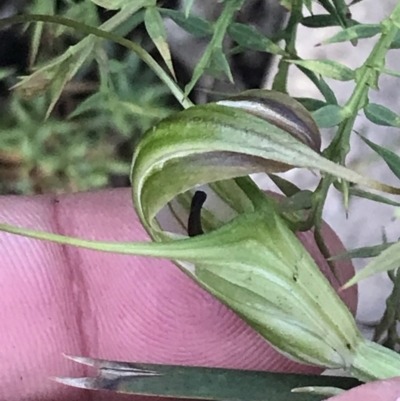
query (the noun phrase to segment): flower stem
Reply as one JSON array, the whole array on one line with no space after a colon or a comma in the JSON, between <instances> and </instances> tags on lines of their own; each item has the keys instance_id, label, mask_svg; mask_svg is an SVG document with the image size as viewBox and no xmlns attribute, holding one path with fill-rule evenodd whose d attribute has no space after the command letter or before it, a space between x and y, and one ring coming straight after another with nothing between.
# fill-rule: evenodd
<instances>
[{"instance_id":1,"label":"flower stem","mask_svg":"<svg viewBox=\"0 0 400 401\"><path fill-rule=\"evenodd\" d=\"M365 339L359 343L356 349L355 356L350 372L352 375L363 381L381 380L390 378L400 376L400 355L393 351L381 345Z\"/></svg>"}]
</instances>

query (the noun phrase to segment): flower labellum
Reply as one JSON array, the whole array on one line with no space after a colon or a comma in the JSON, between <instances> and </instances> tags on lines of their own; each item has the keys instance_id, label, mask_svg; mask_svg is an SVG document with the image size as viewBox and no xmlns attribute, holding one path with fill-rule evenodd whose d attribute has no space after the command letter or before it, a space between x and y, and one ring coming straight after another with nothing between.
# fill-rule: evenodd
<instances>
[{"instance_id":1,"label":"flower labellum","mask_svg":"<svg viewBox=\"0 0 400 401\"><path fill-rule=\"evenodd\" d=\"M292 231L274 210L273 203L267 202L265 208L237 217L218 230L187 240L176 241L175 245L187 243L186 251L177 256L186 261L194 263L195 268L189 272L199 284L233 310L268 341L271 345L290 358L303 363L334 369L343 368L363 380L369 380L394 376L400 374L400 358L394 353L364 339L356 326L353 316L322 273L313 259ZM372 353L389 362L386 367L378 366L375 356L371 361L366 356Z\"/></svg>"}]
</instances>

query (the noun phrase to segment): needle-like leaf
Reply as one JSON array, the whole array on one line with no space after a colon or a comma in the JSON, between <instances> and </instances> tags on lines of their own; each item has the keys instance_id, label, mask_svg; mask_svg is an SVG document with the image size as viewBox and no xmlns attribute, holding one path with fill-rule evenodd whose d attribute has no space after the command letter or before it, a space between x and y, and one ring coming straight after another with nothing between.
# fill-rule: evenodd
<instances>
[{"instance_id":1,"label":"needle-like leaf","mask_svg":"<svg viewBox=\"0 0 400 401\"><path fill-rule=\"evenodd\" d=\"M86 389L99 390L107 390L122 393L173 398L178 399L201 399L219 401L315 401L323 400L326 396L315 394L315 387L333 387L346 390L359 385L358 381L350 378L326 376L290 374L230 369L165 365L143 364L100 360L91 358L74 358L72 360L94 367L98 372L98 377L66 378L58 378L54 380L67 385ZM308 387L308 392L300 393L293 393L292 389ZM153 375L146 375L146 372L156 373Z\"/></svg>"}]
</instances>

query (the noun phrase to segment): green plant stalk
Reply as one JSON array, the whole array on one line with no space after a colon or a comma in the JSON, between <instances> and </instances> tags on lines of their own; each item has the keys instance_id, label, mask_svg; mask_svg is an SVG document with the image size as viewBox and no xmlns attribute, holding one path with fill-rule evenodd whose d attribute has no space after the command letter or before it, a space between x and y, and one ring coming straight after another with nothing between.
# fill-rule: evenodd
<instances>
[{"instance_id":1,"label":"green plant stalk","mask_svg":"<svg viewBox=\"0 0 400 401\"><path fill-rule=\"evenodd\" d=\"M185 97L182 91L172 77L163 70L149 53L142 48L142 47L131 41L122 37L98 28L94 27L66 18L58 16L42 15L20 15L2 19L0 21L0 27L18 23L39 22L53 23L58 24L75 29L88 35L94 35L100 38L112 41L123 46L137 54L155 73L166 86L170 89L172 93L185 109L193 105L191 101Z\"/></svg>"},{"instance_id":2,"label":"green plant stalk","mask_svg":"<svg viewBox=\"0 0 400 401\"><path fill-rule=\"evenodd\" d=\"M285 51L288 56L282 57L278 65L278 71L275 77L271 88L283 93L287 93L287 83L290 64L286 62L286 59L301 60L301 59L297 54L295 44L297 36L297 29L302 20L303 16L302 12L303 8L303 0L294 0L291 4L292 10L286 29L284 31L283 35L280 35L278 39L282 36L285 41ZM315 73L300 66L296 65L296 67L306 75L317 88L324 97L327 102L329 103L338 104L334 94L326 84L325 85L321 84L320 79Z\"/></svg>"},{"instance_id":3,"label":"green plant stalk","mask_svg":"<svg viewBox=\"0 0 400 401\"><path fill-rule=\"evenodd\" d=\"M396 25L400 20L400 3L398 3L390 16L381 23L383 33L365 62L357 71L356 76L356 86L350 98L344 106L345 113L349 116L340 126L332 142L326 151L327 155L332 157L332 159L344 163L346 156L351 148L349 144L351 132L354 120L359 110L363 108L368 102L368 93L370 88L378 89L378 81L381 70L384 68L386 55L394 38L398 30ZM337 153L339 156L334 158Z\"/></svg>"},{"instance_id":4,"label":"green plant stalk","mask_svg":"<svg viewBox=\"0 0 400 401\"><path fill-rule=\"evenodd\" d=\"M301 21L303 17L302 13L303 1L301 0L293 0L291 5L292 7L291 14L289 19L288 24L285 30L285 52L292 57L296 58L297 54L295 46L296 39L298 26ZM274 79L272 87L273 90L276 90L282 93L287 93L287 84L288 74L290 66L286 61L286 57L282 57L278 65L278 71Z\"/></svg>"},{"instance_id":5,"label":"green plant stalk","mask_svg":"<svg viewBox=\"0 0 400 401\"><path fill-rule=\"evenodd\" d=\"M397 324L397 316L400 303L400 279L399 268L395 272L391 271L389 275L393 283L393 288L392 292L388 297L386 301L386 309L382 318L376 327L374 335L373 340L378 342L382 340L382 336L386 331L388 333L388 337L385 342L390 348L394 347L398 339L398 336L396 328ZM389 338L391 334L392 338ZM393 328L395 330L390 330Z\"/></svg>"},{"instance_id":6,"label":"green plant stalk","mask_svg":"<svg viewBox=\"0 0 400 401\"><path fill-rule=\"evenodd\" d=\"M355 89L343 108L348 116L339 126L338 130L330 145L324 150L324 155L329 159L344 165L346 157L350 150L350 138L352 130L357 114L368 102L368 96L369 88L377 88L380 72L384 67L386 55L394 38L398 30L396 24L399 24L400 18L400 3L397 3L391 15L381 23L383 31L380 38L365 62L356 72L356 84ZM321 230L323 206L325 202L329 188L334 181L331 177L325 176L321 181L316 191L315 197L316 201L313 208L312 217L314 223L317 230ZM342 189L345 195L345 206L348 202L348 184L342 183Z\"/></svg>"},{"instance_id":7,"label":"green plant stalk","mask_svg":"<svg viewBox=\"0 0 400 401\"><path fill-rule=\"evenodd\" d=\"M282 57L278 65L278 71L275 76L274 80L272 84L272 89L282 93L287 93L287 83L290 64L286 62L287 59L296 60L302 60L297 54L296 47L297 29L303 17L303 0L294 0L290 5L292 10L290 16L287 26L283 32L275 40L280 40L282 37L285 41L285 52L288 56ZM327 85L321 84L320 79L315 73L303 67L296 65L296 66L317 88L328 103L338 104L335 95Z\"/></svg>"},{"instance_id":8,"label":"green plant stalk","mask_svg":"<svg viewBox=\"0 0 400 401\"><path fill-rule=\"evenodd\" d=\"M366 106L368 99L369 87L377 88L380 73L384 67L386 54L398 30L395 22L400 20L400 3L398 3L390 16L381 23L383 32L380 38L365 62L356 72L356 86L351 96L343 108L348 116L339 126L337 133L329 146L325 149L324 154L327 158L344 166L346 157L350 150L350 138L353 126L359 110ZM323 255L328 259L330 256L322 238L321 230L323 222L322 216L325 202L330 186L335 183L335 178L330 175L326 175L321 181L314 194L314 199L312 211L310 215L310 224L315 225L314 237ZM348 182L341 180L340 184L344 197L345 210L347 210L349 197L349 187ZM335 265L328 261L333 271Z\"/></svg>"},{"instance_id":9,"label":"green plant stalk","mask_svg":"<svg viewBox=\"0 0 400 401\"><path fill-rule=\"evenodd\" d=\"M360 341L356 350L356 354L352 366L349 371L353 376L358 378L358 379L366 382L376 380L375 372L378 371L382 374L382 377L389 377L394 373L393 377L400 376L400 358L399 354L381 345L365 339L361 343ZM394 359L394 354L398 356Z\"/></svg>"}]
</instances>

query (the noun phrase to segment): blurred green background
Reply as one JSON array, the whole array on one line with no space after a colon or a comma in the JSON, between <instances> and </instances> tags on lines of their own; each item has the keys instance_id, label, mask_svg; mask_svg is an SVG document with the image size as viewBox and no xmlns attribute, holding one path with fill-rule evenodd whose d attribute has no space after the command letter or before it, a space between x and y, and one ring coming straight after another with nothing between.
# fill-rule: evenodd
<instances>
[{"instance_id":1,"label":"blurred green background","mask_svg":"<svg viewBox=\"0 0 400 401\"><path fill-rule=\"evenodd\" d=\"M142 61L134 54L110 42L105 47L108 57L108 85L101 86L98 69L93 61L83 66L73 80L66 85L50 116L45 119L51 93L29 97L24 92L12 89L19 81L20 77L32 73L32 65L37 68L61 54L70 46L84 37L73 30L50 24L43 25L38 37L38 26L33 24L28 27L16 26L2 31L0 36L1 48L0 62L3 66L0 71L0 194L32 194L73 192L104 187L128 186L130 162L135 144L143 132L159 120L178 108L168 90ZM91 0L75 1L36 0L24 5L22 12L60 15L97 26L115 13L97 7ZM121 30L129 37L152 53L154 48L139 19L132 18Z\"/></svg>"}]
</instances>

